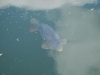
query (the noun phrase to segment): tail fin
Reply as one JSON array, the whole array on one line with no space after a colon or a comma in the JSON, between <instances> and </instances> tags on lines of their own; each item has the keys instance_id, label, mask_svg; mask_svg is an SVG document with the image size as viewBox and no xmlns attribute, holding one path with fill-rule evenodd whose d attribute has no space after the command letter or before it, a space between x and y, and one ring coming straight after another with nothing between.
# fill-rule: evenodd
<instances>
[{"instance_id":1,"label":"tail fin","mask_svg":"<svg viewBox=\"0 0 100 75\"><path fill-rule=\"evenodd\" d=\"M39 23L35 18L31 18L30 23L34 25L40 24Z\"/></svg>"},{"instance_id":2,"label":"tail fin","mask_svg":"<svg viewBox=\"0 0 100 75\"><path fill-rule=\"evenodd\" d=\"M30 22L31 24L30 28L30 32L33 32L38 30L38 26L39 22L34 18L31 18Z\"/></svg>"}]
</instances>

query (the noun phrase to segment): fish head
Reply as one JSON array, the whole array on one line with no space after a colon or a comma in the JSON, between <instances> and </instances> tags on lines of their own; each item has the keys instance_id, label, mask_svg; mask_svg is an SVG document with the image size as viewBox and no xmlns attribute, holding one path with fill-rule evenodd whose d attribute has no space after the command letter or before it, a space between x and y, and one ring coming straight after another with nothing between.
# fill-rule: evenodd
<instances>
[{"instance_id":1,"label":"fish head","mask_svg":"<svg viewBox=\"0 0 100 75\"><path fill-rule=\"evenodd\" d=\"M62 45L58 45L56 49L58 51L62 51L63 49Z\"/></svg>"},{"instance_id":2,"label":"fish head","mask_svg":"<svg viewBox=\"0 0 100 75\"><path fill-rule=\"evenodd\" d=\"M58 51L62 51L63 49L62 44L60 40L61 39L53 39L53 42L52 40L47 43L50 49Z\"/></svg>"},{"instance_id":3,"label":"fish head","mask_svg":"<svg viewBox=\"0 0 100 75\"><path fill-rule=\"evenodd\" d=\"M53 42L55 43L50 46L52 50L61 51L63 50L62 44L59 42L60 43L57 42Z\"/></svg>"}]
</instances>

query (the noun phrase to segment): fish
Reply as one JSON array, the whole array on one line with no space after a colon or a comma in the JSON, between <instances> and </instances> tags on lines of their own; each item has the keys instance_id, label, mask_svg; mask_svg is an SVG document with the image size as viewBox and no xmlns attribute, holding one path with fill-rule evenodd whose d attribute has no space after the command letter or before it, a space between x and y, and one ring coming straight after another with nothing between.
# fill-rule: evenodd
<instances>
[{"instance_id":1,"label":"fish","mask_svg":"<svg viewBox=\"0 0 100 75\"><path fill-rule=\"evenodd\" d=\"M57 34L55 30L48 25L43 23L39 23L35 18L31 18L30 23L31 23L30 32L33 32L39 30L39 31L42 36L43 42L41 47L44 49L48 50L48 49L52 50L61 51L63 50L63 46L62 45L66 44L67 40L65 39L60 39L59 35Z\"/></svg>"}]
</instances>

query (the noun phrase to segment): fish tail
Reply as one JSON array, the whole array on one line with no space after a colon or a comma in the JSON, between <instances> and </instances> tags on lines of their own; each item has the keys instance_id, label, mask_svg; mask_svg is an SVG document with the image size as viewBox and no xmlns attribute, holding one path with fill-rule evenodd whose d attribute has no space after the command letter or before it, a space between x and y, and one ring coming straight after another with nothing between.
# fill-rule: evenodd
<instances>
[{"instance_id":1,"label":"fish tail","mask_svg":"<svg viewBox=\"0 0 100 75\"><path fill-rule=\"evenodd\" d=\"M31 18L30 21L31 25L30 28L30 32L33 32L38 30L38 28L39 24L38 26L39 22L34 18Z\"/></svg>"}]
</instances>

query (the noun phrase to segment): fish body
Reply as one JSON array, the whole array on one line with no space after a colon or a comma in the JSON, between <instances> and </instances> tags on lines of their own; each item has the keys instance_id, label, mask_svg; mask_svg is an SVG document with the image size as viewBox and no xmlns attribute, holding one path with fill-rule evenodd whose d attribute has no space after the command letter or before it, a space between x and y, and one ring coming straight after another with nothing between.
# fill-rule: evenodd
<instances>
[{"instance_id":1,"label":"fish body","mask_svg":"<svg viewBox=\"0 0 100 75\"><path fill-rule=\"evenodd\" d=\"M44 41L43 45L44 43L44 47L42 44L42 48L52 49L53 50L62 51L62 47L63 49L61 42L61 41L58 35L51 27L46 24L39 24L39 27L38 28L41 34Z\"/></svg>"},{"instance_id":2,"label":"fish body","mask_svg":"<svg viewBox=\"0 0 100 75\"><path fill-rule=\"evenodd\" d=\"M63 47L62 48L62 44L65 44L66 42L66 38L64 41L63 39L63 43L57 33L48 25L47 24L39 23L38 22L36 19L32 18L30 22L31 22L32 26L30 28L30 32L35 32L33 31L39 30L41 34L43 39L43 43L41 47L44 49L49 49L53 50L62 51Z\"/></svg>"}]
</instances>

